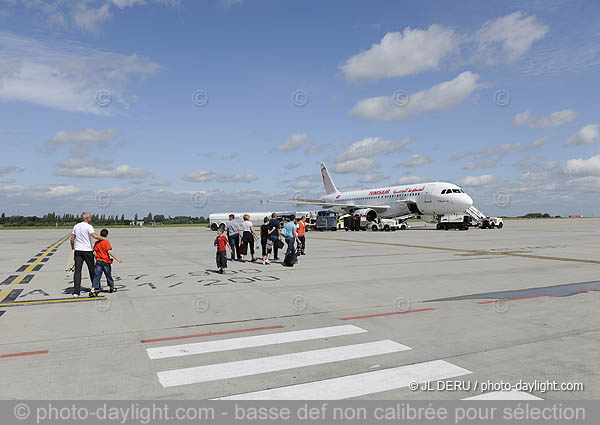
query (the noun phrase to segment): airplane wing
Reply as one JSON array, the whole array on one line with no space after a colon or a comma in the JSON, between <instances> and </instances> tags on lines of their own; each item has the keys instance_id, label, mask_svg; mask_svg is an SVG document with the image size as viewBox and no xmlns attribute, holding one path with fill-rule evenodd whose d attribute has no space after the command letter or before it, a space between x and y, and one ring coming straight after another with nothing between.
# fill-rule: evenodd
<instances>
[{"instance_id":1,"label":"airplane wing","mask_svg":"<svg viewBox=\"0 0 600 425\"><path fill-rule=\"evenodd\" d=\"M270 200L264 201L270 203L288 204L303 205L310 205L319 206L325 209L331 208L335 208L344 210L351 211L362 209L372 209L380 213L385 212L392 207L388 205L363 205L359 204L337 203L325 202L321 200L292 200L294 199L287 201Z\"/></svg>"}]
</instances>

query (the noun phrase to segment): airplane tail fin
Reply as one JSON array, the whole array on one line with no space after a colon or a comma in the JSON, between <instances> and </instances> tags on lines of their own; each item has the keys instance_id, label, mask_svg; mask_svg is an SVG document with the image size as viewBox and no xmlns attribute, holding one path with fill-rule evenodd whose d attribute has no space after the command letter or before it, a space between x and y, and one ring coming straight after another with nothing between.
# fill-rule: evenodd
<instances>
[{"instance_id":1,"label":"airplane tail fin","mask_svg":"<svg viewBox=\"0 0 600 425\"><path fill-rule=\"evenodd\" d=\"M323 180L325 191L327 195L333 194L339 192L336 187L329 173L325 164L321 162L321 172Z\"/></svg>"}]
</instances>

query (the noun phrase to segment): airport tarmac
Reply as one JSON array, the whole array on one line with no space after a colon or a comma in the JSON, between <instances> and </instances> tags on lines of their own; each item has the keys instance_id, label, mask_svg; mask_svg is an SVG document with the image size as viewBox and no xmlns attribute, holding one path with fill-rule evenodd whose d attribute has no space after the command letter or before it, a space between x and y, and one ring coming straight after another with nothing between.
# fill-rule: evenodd
<instances>
[{"instance_id":1,"label":"airport tarmac","mask_svg":"<svg viewBox=\"0 0 600 425\"><path fill-rule=\"evenodd\" d=\"M219 398L264 399L462 399L481 396L484 384L488 398L596 399L600 397L600 368L597 364L600 335L600 219L507 220L502 230L437 231L430 225L397 232L308 232L306 253L295 267L232 262L224 275L215 274L214 233L201 227L111 229L110 239L115 253L126 261L112 267L120 291L95 299L71 297L72 275L64 273L69 251L68 230L0 230L0 375L5 384L0 387L1 399L208 399ZM538 387L507 393L492 391L520 381ZM583 388L546 391L539 385L548 381ZM462 389L448 390L449 385L462 385ZM411 390L414 381L420 384L418 390Z\"/></svg>"}]
</instances>

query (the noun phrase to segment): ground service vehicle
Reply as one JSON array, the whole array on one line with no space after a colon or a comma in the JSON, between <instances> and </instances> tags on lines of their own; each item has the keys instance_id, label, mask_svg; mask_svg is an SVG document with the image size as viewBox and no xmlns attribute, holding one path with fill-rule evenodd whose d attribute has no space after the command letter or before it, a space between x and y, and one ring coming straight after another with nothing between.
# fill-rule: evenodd
<instances>
[{"instance_id":1,"label":"ground service vehicle","mask_svg":"<svg viewBox=\"0 0 600 425\"><path fill-rule=\"evenodd\" d=\"M337 226L338 216L336 212L327 210L322 210L317 213L316 230L328 230L337 231Z\"/></svg>"},{"instance_id":2,"label":"ground service vehicle","mask_svg":"<svg viewBox=\"0 0 600 425\"><path fill-rule=\"evenodd\" d=\"M357 214L351 214L353 215L348 214L348 215L343 216L342 220L340 220L340 227L347 231L349 230L356 231L363 230L363 231L367 229L367 221L365 217Z\"/></svg>"},{"instance_id":3,"label":"ground service vehicle","mask_svg":"<svg viewBox=\"0 0 600 425\"><path fill-rule=\"evenodd\" d=\"M373 231L395 231L400 229L400 226L398 225L396 220L390 219L378 219L370 223L370 229Z\"/></svg>"},{"instance_id":4,"label":"ground service vehicle","mask_svg":"<svg viewBox=\"0 0 600 425\"><path fill-rule=\"evenodd\" d=\"M471 224L472 218L470 215L454 214L449 214L441 217L437 225L437 230L447 230L451 229L468 230Z\"/></svg>"}]
</instances>

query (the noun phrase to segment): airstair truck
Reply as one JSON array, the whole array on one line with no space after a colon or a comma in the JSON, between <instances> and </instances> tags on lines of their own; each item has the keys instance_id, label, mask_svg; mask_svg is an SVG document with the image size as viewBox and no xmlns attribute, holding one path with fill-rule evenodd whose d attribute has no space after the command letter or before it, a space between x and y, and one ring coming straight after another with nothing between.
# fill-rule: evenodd
<instances>
[{"instance_id":1,"label":"airstair truck","mask_svg":"<svg viewBox=\"0 0 600 425\"><path fill-rule=\"evenodd\" d=\"M464 212L472 217L471 226L475 226L484 229L503 228L503 219L499 217L490 217L485 214L479 209L474 206L472 206Z\"/></svg>"}]
</instances>

